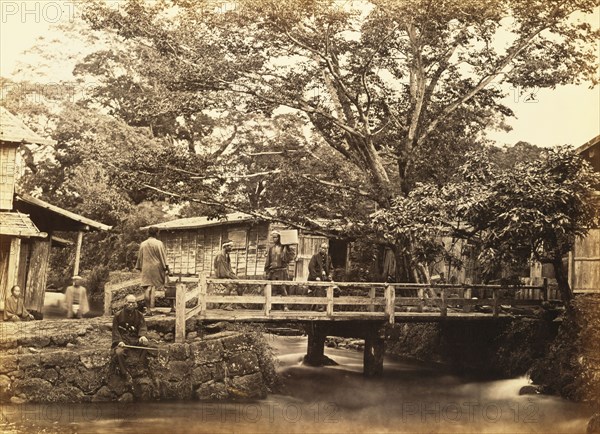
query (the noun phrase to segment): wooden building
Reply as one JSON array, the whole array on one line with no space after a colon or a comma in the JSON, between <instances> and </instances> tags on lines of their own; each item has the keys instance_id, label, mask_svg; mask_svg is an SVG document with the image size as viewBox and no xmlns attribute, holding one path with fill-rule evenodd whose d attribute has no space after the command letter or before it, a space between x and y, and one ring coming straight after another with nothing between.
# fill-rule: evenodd
<instances>
[{"instance_id":1,"label":"wooden building","mask_svg":"<svg viewBox=\"0 0 600 434\"><path fill-rule=\"evenodd\" d=\"M22 144L54 145L54 141L42 138L4 108L0 106L0 286L0 310L4 310L4 300L13 285L18 285L22 288L25 299L25 307L30 310L41 312L47 280L50 250L53 245L63 246L66 244L52 235L57 231L78 231L78 238L74 274L78 273L79 262L83 233L90 230L108 230L110 227L24 194L15 194L18 147Z\"/></svg>"},{"instance_id":2,"label":"wooden building","mask_svg":"<svg viewBox=\"0 0 600 434\"><path fill-rule=\"evenodd\" d=\"M568 256L563 259L563 263L568 271L568 278L570 286L574 293L600 292L600 229L590 229L586 237L577 239L573 249ZM600 172L600 134L574 150L590 163L596 172ZM554 270L551 264L542 264L534 262L530 268L531 284L539 284L543 278L554 279ZM596 190L594 199L596 206L600 208L600 184Z\"/></svg>"},{"instance_id":3,"label":"wooden building","mask_svg":"<svg viewBox=\"0 0 600 434\"><path fill-rule=\"evenodd\" d=\"M600 229L591 229L585 238L576 240L575 245L568 258L568 273L569 283L572 289L575 293L596 292L600 291ZM595 171L600 173L600 134L575 150L584 158L589 161ZM597 185L595 195L595 204L600 209L600 185Z\"/></svg>"},{"instance_id":4,"label":"wooden building","mask_svg":"<svg viewBox=\"0 0 600 434\"><path fill-rule=\"evenodd\" d=\"M266 252L271 242L270 234L272 230L282 230L286 228L281 224L258 220L247 214L238 212L229 214L219 220L206 217L195 217L175 220L153 225L160 229L160 239L164 242L167 252L167 260L171 271L176 275L197 276L201 273L214 276L213 264L215 256L219 253L223 241L229 239L234 245L230 256L233 270L239 277L251 278L263 278ZM329 242L329 250L338 280L343 280L343 276L349 265L349 244L345 241L330 239L322 236L299 231L296 261L290 264L290 275L296 280L306 280L308 276L308 264L313 254L317 252L322 242Z\"/></svg>"}]
</instances>

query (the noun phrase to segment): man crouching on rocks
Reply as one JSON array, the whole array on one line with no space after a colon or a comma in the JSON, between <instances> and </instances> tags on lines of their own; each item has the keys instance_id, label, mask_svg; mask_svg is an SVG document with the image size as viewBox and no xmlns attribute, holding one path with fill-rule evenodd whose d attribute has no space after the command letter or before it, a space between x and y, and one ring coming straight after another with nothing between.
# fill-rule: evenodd
<instances>
[{"instance_id":1,"label":"man crouching on rocks","mask_svg":"<svg viewBox=\"0 0 600 434\"><path fill-rule=\"evenodd\" d=\"M112 347L119 366L120 375L128 381L131 381L131 375L126 365L126 360L130 358L138 362L145 360L146 350L135 348L129 348L129 346L146 346L149 340L146 338L147 328L143 314L137 310L137 301L135 296L131 294L126 296L125 301L125 307L114 315L112 330Z\"/></svg>"}]
</instances>

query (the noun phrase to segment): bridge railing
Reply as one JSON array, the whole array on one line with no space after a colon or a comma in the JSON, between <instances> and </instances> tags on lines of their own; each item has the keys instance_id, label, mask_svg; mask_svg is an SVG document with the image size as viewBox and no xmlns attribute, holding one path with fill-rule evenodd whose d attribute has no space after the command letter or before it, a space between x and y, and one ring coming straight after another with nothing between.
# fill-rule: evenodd
<instances>
[{"instance_id":1,"label":"bridge railing","mask_svg":"<svg viewBox=\"0 0 600 434\"><path fill-rule=\"evenodd\" d=\"M503 305L523 306L538 305L549 298L548 286L459 285L445 284L432 285L408 283L295 281L237 280L208 278L201 274L197 287L188 290L183 283L177 283L176 302L176 341L181 342L185 340L185 322L196 315L209 319L245 318L334 319L383 319L392 323L401 312L412 312L416 314L447 316L449 309L460 309L464 312L470 312L475 306L486 306L490 314L497 318ZM224 305L235 305L240 308L233 312L223 311ZM279 295L280 287L285 287L290 295ZM192 307L185 307L196 297L198 302ZM227 295L222 292L238 294L238 289L243 295Z\"/></svg>"}]
</instances>

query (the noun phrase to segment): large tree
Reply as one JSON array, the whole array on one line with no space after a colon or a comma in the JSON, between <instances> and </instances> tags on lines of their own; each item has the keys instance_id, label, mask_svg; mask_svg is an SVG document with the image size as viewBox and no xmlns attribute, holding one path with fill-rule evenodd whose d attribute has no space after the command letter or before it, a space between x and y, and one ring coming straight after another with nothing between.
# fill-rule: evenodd
<instances>
[{"instance_id":1,"label":"large tree","mask_svg":"<svg viewBox=\"0 0 600 434\"><path fill-rule=\"evenodd\" d=\"M212 2L174 0L159 2L128 1L117 10L103 7L101 1L89 9L87 17L94 28L115 31L121 38L134 43L156 64L143 63L142 82L168 92L169 102L190 94L210 105L215 102L214 95L223 91L251 97L237 100L238 110L271 112L282 104L303 114L324 141L344 159L366 174L380 206L388 206L392 196L409 192L421 168L414 166L426 149L434 154L446 146L472 141L486 125L498 123L511 111L499 104L501 82L526 87L552 87L595 77L594 39L598 33L573 18L578 11L590 12L597 2L577 0L563 1L425 1L421 0L356 2L318 1L243 0L215 8ZM177 108L179 115L192 114L197 109L181 102Z\"/></svg>"},{"instance_id":2,"label":"large tree","mask_svg":"<svg viewBox=\"0 0 600 434\"><path fill-rule=\"evenodd\" d=\"M501 126L511 111L500 103L503 84L541 88L596 80L594 42L599 34L576 16L593 11L596 0L537 1L497 0L454 0L439 2L421 0L353 2L325 1L241 0L216 7L214 2L179 0L152 2L133 0L120 3L117 10L100 1L87 3L85 18L92 28L114 38L112 48L92 55L76 69L81 74L91 74L100 84L92 102L102 102L113 114L133 125L150 127L154 135L186 143L191 162L178 155L165 164L151 155L124 166L143 175L143 185L178 200L191 199L205 204L259 212L276 204L285 220L319 227L318 217L344 217L347 221L344 230L356 229L363 234L371 230L369 215L375 209L389 209L398 198L406 197L420 181L432 181L440 187L448 181L466 153L485 143L485 129ZM211 157L202 170L194 170L194 154ZM269 123L270 138L261 138L255 133ZM217 131L228 131L221 143L212 139ZM408 239L403 251L414 252Z\"/></svg>"}]
</instances>

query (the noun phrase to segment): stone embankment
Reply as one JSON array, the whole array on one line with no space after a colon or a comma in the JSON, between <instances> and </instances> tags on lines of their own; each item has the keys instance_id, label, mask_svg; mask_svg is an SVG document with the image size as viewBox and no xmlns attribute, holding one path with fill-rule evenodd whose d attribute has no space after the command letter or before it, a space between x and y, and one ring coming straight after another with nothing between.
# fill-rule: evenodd
<instances>
[{"instance_id":1,"label":"stone embankment","mask_svg":"<svg viewBox=\"0 0 600 434\"><path fill-rule=\"evenodd\" d=\"M149 351L146 360L131 365L132 381L126 381L117 374L111 356L111 320L107 318L72 320L52 320L0 325L0 402L16 404L34 402L42 403L188 399L208 400L231 399L252 399L265 397L277 377L268 346L259 333L246 330L221 330L217 328L208 329L200 323L188 324L188 341L182 344L172 343L173 317L150 317L148 322L150 343L159 351Z\"/></svg>"}]
</instances>

